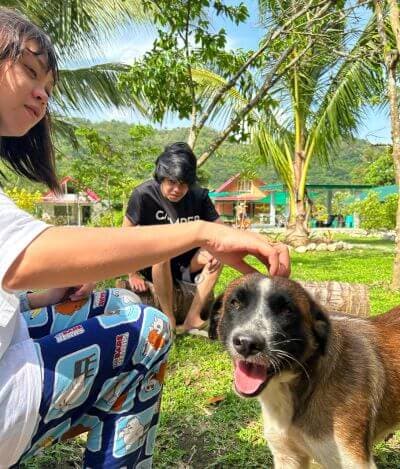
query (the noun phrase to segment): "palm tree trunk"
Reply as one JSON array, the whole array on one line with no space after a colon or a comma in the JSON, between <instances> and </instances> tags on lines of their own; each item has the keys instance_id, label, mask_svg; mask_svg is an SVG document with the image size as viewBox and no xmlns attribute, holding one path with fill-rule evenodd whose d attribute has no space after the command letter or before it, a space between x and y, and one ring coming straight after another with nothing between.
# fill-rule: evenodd
<instances>
[{"instance_id":1,"label":"palm tree trunk","mask_svg":"<svg viewBox=\"0 0 400 469\"><path fill-rule=\"evenodd\" d=\"M305 199L300 199L297 197L298 191L297 187L295 192L296 198L294 206L295 206L295 215L292 219L292 222L289 218L288 228L285 237L285 241L289 244L294 247L302 246L307 244L309 237L309 232L306 225L307 214L306 213Z\"/></svg>"},{"instance_id":2,"label":"palm tree trunk","mask_svg":"<svg viewBox=\"0 0 400 469\"><path fill-rule=\"evenodd\" d=\"M304 281L298 282L314 297L317 302L327 309L328 313L332 311L355 315L361 317L368 317L370 314L370 307L368 287L364 284L357 284L333 281L320 282Z\"/></svg>"},{"instance_id":3,"label":"palm tree trunk","mask_svg":"<svg viewBox=\"0 0 400 469\"><path fill-rule=\"evenodd\" d=\"M338 312L355 315L361 317L368 317L370 313L370 307L368 287L363 284L355 284L343 282L329 281L322 282L300 281L299 283L314 297L317 302L325 308L329 312ZM183 323L194 297L196 290L196 285L179 282L174 288L174 308L177 324ZM142 302L145 304L160 308L160 305L152 284L148 282L148 290L138 294ZM215 296L211 293L202 311L201 316L204 320L208 318L212 304ZM130 288L128 282L119 278L116 282L116 288Z\"/></svg>"},{"instance_id":4,"label":"palm tree trunk","mask_svg":"<svg viewBox=\"0 0 400 469\"><path fill-rule=\"evenodd\" d=\"M294 200L293 208L295 209L295 214L291 213L288 226L288 230L285 236L286 241L295 247L307 244L309 235L306 224L306 201L304 195L304 190L301 190L301 184L304 168L304 122L300 107L299 81L298 76L298 64L296 63L293 72L293 94L292 98L293 102L295 127L295 145L294 168L294 190L292 196ZM298 52L294 50L294 56Z\"/></svg>"},{"instance_id":5,"label":"palm tree trunk","mask_svg":"<svg viewBox=\"0 0 400 469\"><path fill-rule=\"evenodd\" d=\"M384 54L385 65L388 77L388 86L387 91L390 105L391 133L393 149L392 153L395 170L395 175L396 183L399 188L400 178L400 124L398 102L399 98L396 83L396 72L400 51L398 48L400 44L399 10L396 2L389 0L391 23L397 46L395 50L390 49L390 45L388 41L383 15L382 0L374 0L374 4L376 15L378 32L381 38ZM395 254L392 282L392 288L396 289L400 289L400 198L399 196L396 217L396 231Z\"/></svg>"}]
</instances>

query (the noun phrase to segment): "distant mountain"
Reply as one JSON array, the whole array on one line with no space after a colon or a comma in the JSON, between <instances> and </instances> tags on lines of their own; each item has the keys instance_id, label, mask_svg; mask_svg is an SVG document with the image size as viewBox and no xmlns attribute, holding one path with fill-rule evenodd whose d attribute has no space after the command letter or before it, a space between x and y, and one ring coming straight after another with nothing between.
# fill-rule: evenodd
<instances>
[{"instance_id":1,"label":"distant mountain","mask_svg":"<svg viewBox=\"0 0 400 469\"><path fill-rule=\"evenodd\" d=\"M332 155L331 161L328 167L319 162L317 156L313 159L308 179L308 183L362 183L364 173L362 168L371 161L375 152L378 156L379 150L366 141L356 139L350 142L344 142L340 147L336 155ZM250 146L233 142L225 142L220 148L218 152L211 157L202 168L201 173L209 188L214 189L231 176L243 170L245 153L249 152ZM95 128L101 135L109 136L116 146L125 146L129 139L129 129L133 126L124 122L114 121L109 121L94 123L80 119L72 120L76 125ZM176 128L169 130L156 130L154 134L145 141L149 146L154 147L154 160L166 145L178 141L187 141L188 128ZM267 183L279 181L272 166L263 164L254 164L254 172ZM206 127L200 135L196 148L196 154L200 155L217 134L215 130ZM75 152L67 141L58 139L58 147L63 154L73 155ZM246 165L248 166L248 160L252 158L246 157ZM145 179L151 174L143 174Z\"/></svg>"}]
</instances>

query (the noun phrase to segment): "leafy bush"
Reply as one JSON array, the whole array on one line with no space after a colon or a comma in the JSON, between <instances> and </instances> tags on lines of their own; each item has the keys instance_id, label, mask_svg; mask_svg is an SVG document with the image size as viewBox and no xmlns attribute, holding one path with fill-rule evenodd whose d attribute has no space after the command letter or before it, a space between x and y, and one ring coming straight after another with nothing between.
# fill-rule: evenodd
<instances>
[{"instance_id":1,"label":"leafy bush","mask_svg":"<svg viewBox=\"0 0 400 469\"><path fill-rule=\"evenodd\" d=\"M332 200L332 207L333 213L337 214L341 214L344 215L349 213L348 207L349 205L347 201L351 196L351 193L348 191L338 191L334 193Z\"/></svg>"},{"instance_id":2,"label":"leafy bush","mask_svg":"<svg viewBox=\"0 0 400 469\"><path fill-rule=\"evenodd\" d=\"M360 227L366 229L394 229L395 226L397 203L398 196L394 194L389 196L382 202L380 201L377 193L371 193L364 200L356 202L352 206L353 211L359 215L360 219Z\"/></svg>"},{"instance_id":3,"label":"leafy bush","mask_svg":"<svg viewBox=\"0 0 400 469\"><path fill-rule=\"evenodd\" d=\"M15 187L14 188L5 190L6 195L12 199L16 204L20 208L30 213L34 214L36 211L36 207L37 203L41 200L41 195L39 191L31 192L23 188L20 189Z\"/></svg>"},{"instance_id":4,"label":"leafy bush","mask_svg":"<svg viewBox=\"0 0 400 469\"><path fill-rule=\"evenodd\" d=\"M121 227L122 225L124 215L122 211L115 211L115 209L112 213L109 211L103 212L90 223L90 226L99 227Z\"/></svg>"}]
</instances>

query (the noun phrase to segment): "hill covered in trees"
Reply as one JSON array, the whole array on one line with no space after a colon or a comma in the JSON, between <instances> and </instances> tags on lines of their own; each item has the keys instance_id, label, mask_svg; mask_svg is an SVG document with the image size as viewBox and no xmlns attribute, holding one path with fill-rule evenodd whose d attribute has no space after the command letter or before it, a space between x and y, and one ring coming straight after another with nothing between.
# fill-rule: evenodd
<instances>
[{"instance_id":1,"label":"hill covered in trees","mask_svg":"<svg viewBox=\"0 0 400 469\"><path fill-rule=\"evenodd\" d=\"M124 166L125 170L135 181L144 180L151 177L154 167L154 161L165 146L177 141L186 141L188 132L187 128L178 128L167 130L162 130L144 126L139 126L117 121L92 122L80 119L72 119L72 124L79 128L92 128L103 138L108 138L111 146L123 155ZM318 161L316 156L312 162L308 180L309 183L365 183L368 169L386 150L375 146L366 141L356 139L349 142L343 142L337 153L332 155L331 160L328 166ZM240 143L227 141L220 148L203 166L200 172L201 182L211 189L215 189L227 179L233 175L242 172L259 177L267 183L280 181L274 169L270 163L262 162L252 146ZM60 177L69 174L74 175L79 169L79 159L84 157L88 153L88 149L79 137L80 147L75 148L67 138L56 135L55 142L57 153L57 166ZM216 135L216 131L207 127L200 135L195 151L198 155L207 148ZM26 183L21 179L9 174L8 186L16 185L33 188L34 184Z\"/></svg>"},{"instance_id":2,"label":"hill covered in trees","mask_svg":"<svg viewBox=\"0 0 400 469\"><path fill-rule=\"evenodd\" d=\"M308 182L313 183L364 183L367 167L385 151L365 141L356 139L349 142L343 142L337 153L332 155L331 160L328 166L322 163L315 157L311 164ZM135 153L135 143L130 137L129 132L133 125L124 122L114 121L108 121L96 123L75 119L74 125L93 128L98 131L101 136L108 136L116 148L125 149L130 146L131 150L132 165L137 166L135 159L145 159L140 166L144 170L142 175L144 179L151 175L153 161L166 145L178 141L186 141L188 132L187 128L178 128L167 130L155 130L149 135L144 137L141 143L141 151ZM261 162L256 152L251 146L234 142L225 142L216 154L209 159L202 168L203 179L212 190L217 187L229 177L244 170L256 174L267 183L280 180L270 163ZM206 148L216 135L216 131L207 127L200 136L195 150L198 155ZM58 140L58 147L65 163L69 157L78 156L79 152L75 150L64 140ZM143 147L147 149L146 156L139 155L143 152ZM129 172L129 161L127 161L127 169Z\"/></svg>"}]
</instances>

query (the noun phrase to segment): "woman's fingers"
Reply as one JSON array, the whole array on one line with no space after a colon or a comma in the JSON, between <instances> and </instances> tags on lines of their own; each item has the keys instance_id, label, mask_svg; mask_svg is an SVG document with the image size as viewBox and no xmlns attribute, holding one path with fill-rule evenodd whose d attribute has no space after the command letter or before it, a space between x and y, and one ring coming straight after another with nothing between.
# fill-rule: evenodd
<instances>
[{"instance_id":1,"label":"woman's fingers","mask_svg":"<svg viewBox=\"0 0 400 469\"><path fill-rule=\"evenodd\" d=\"M277 275L286 277L290 275L290 259L288 249L284 244L278 243L274 244L269 242L263 237L254 233L245 233L230 229L229 232L219 232L212 243L207 249L223 263L229 265L243 273L249 273L249 264L242 259L248 254L254 256L264 264L268 270L271 276Z\"/></svg>"},{"instance_id":2,"label":"woman's fingers","mask_svg":"<svg viewBox=\"0 0 400 469\"><path fill-rule=\"evenodd\" d=\"M265 254L261 251L261 257L256 255L259 260L268 266L269 263L269 270L271 277L276 275L280 276L289 277L290 273L290 258L289 251L286 245L280 243L275 244L268 244L268 248L265 249Z\"/></svg>"}]
</instances>

